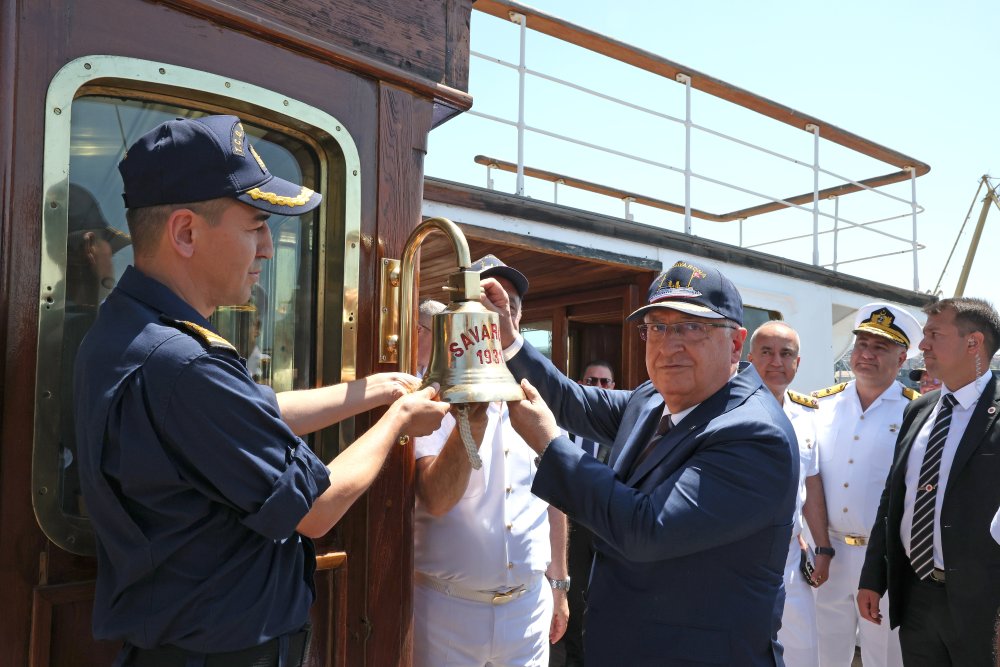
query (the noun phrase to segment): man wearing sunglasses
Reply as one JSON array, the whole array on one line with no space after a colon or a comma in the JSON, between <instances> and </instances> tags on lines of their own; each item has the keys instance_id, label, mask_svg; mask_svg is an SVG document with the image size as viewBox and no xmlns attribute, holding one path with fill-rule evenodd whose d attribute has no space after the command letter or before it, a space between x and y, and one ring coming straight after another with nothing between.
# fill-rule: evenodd
<instances>
[{"instance_id":1,"label":"man wearing sunglasses","mask_svg":"<svg viewBox=\"0 0 1000 667\"><path fill-rule=\"evenodd\" d=\"M532 491L595 533L596 554L589 586L584 638L586 663L598 665L684 665L698 663L772 667L781 663L781 648L776 639L782 606L782 579L798 482L798 452L791 424L752 367L738 368L745 337L742 300L734 285L716 269L681 260L652 282L646 304L630 315L646 345L646 368L651 379L633 391L607 391L570 381L517 334L507 310L507 297L496 282L484 281L485 302L500 314L501 337L510 369L522 382L527 400L509 404L513 426L540 457ZM560 434L559 426L582 436L614 443L607 467Z\"/></svg>"}]
</instances>

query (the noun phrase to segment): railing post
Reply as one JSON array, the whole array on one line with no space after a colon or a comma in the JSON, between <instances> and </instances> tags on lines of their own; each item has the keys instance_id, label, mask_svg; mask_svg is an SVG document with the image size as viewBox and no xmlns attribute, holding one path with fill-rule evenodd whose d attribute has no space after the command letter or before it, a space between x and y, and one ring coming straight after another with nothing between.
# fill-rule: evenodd
<instances>
[{"instance_id":1,"label":"railing post","mask_svg":"<svg viewBox=\"0 0 1000 667\"><path fill-rule=\"evenodd\" d=\"M491 163L486 165L486 185L487 189L492 190L494 189L494 181L492 177L492 170L495 164Z\"/></svg>"},{"instance_id":2,"label":"railing post","mask_svg":"<svg viewBox=\"0 0 1000 667\"><path fill-rule=\"evenodd\" d=\"M625 219L631 221L635 218L630 211L630 204L636 200L632 197L624 197L623 201L625 205Z\"/></svg>"},{"instance_id":3,"label":"railing post","mask_svg":"<svg viewBox=\"0 0 1000 667\"><path fill-rule=\"evenodd\" d=\"M812 132L814 141L814 160L813 165L814 179L813 202L813 266L819 266L819 177L820 173L819 160L819 126L810 123L805 126L806 131Z\"/></svg>"},{"instance_id":4,"label":"railing post","mask_svg":"<svg viewBox=\"0 0 1000 667\"><path fill-rule=\"evenodd\" d=\"M741 218L738 220L739 226L739 247L743 248L744 242L744 228L745 218Z\"/></svg>"},{"instance_id":5,"label":"railing post","mask_svg":"<svg viewBox=\"0 0 1000 667\"><path fill-rule=\"evenodd\" d=\"M691 108L691 77L685 74L676 74L676 80L685 85L685 166L684 170L685 184L685 195L684 199L685 207L684 232L688 235L692 235L691 198L691 129L692 125Z\"/></svg>"},{"instance_id":6,"label":"railing post","mask_svg":"<svg viewBox=\"0 0 1000 667\"><path fill-rule=\"evenodd\" d=\"M838 261L839 226L839 197L834 196L830 198L834 199L834 226L833 231L834 235L833 248L833 260L832 269L835 273L837 271Z\"/></svg>"},{"instance_id":7,"label":"railing post","mask_svg":"<svg viewBox=\"0 0 1000 667\"><path fill-rule=\"evenodd\" d=\"M520 25L519 65L518 70L519 83L518 102L517 143L517 161L516 194L524 197L524 140L526 123L525 122L525 89L526 67L526 47L527 19L525 15L511 11L509 15L511 21Z\"/></svg>"},{"instance_id":8,"label":"railing post","mask_svg":"<svg viewBox=\"0 0 1000 667\"><path fill-rule=\"evenodd\" d=\"M912 251L913 257L913 291L919 291L918 258L918 231L917 226L918 210L916 190L916 168L909 166L903 167L910 172L911 188L912 231L912 239L913 247Z\"/></svg>"},{"instance_id":9,"label":"railing post","mask_svg":"<svg viewBox=\"0 0 1000 667\"><path fill-rule=\"evenodd\" d=\"M558 205L558 201L559 185L560 185L565 183L564 179L556 179L553 183L553 203Z\"/></svg>"}]
</instances>

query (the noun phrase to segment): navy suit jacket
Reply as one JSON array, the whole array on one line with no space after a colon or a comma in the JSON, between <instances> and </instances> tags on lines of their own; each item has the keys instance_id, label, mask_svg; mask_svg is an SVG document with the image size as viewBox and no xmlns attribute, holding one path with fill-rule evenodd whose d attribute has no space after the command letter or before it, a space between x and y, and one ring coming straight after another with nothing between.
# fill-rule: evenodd
<instances>
[{"instance_id":1,"label":"navy suit jacket","mask_svg":"<svg viewBox=\"0 0 1000 667\"><path fill-rule=\"evenodd\" d=\"M1000 547L990 535L990 524L1000 502L1000 386L995 375L986 385L957 448L945 490L940 519L948 605L955 624L973 641L992 642L994 624L1000 604ZM894 458L871 533L859 586L882 594L889 593L891 627L897 627L907 614L907 570L910 566L899 532L904 509L905 475L913 442L933 411L942 393L937 389L913 401L905 409Z\"/></svg>"},{"instance_id":2,"label":"navy suit jacket","mask_svg":"<svg viewBox=\"0 0 1000 667\"><path fill-rule=\"evenodd\" d=\"M537 388L563 428L596 441L614 441L609 466L601 464L563 436L551 442L541 461L531 490L595 533L595 561L590 582L585 630L585 651L587 664L642 666L730 665L751 666L783 664L776 636L784 601L782 575L789 547L799 464L795 437L790 423L754 369L749 366L664 435L634 471L626 473L641 450L653 437L665 403L649 381L632 391L608 391L573 383L527 343L507 365L517 378L526 378Z\"/></svg>"}]
</instances>

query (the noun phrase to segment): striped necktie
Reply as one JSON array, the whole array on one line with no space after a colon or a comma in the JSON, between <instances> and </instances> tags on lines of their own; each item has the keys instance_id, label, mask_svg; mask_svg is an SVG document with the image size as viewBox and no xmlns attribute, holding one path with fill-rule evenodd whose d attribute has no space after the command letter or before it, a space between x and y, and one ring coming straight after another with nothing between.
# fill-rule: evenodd
<instances>
[{"instance_id":1,"label":"striped necktie","mask_svg":"<svg viewBox=\"0 0 1000 667\"><path fill-rule=\"evenodd\" d=\"M952 394L947 394L943 397L940 409L928 440L920 471L914 506L910 546L910 560L914 570L921 580L926 580L931 574L934 568L933 544L934 540L935 509L941 460L956 400Z\"/></svg>"}]
</instances>

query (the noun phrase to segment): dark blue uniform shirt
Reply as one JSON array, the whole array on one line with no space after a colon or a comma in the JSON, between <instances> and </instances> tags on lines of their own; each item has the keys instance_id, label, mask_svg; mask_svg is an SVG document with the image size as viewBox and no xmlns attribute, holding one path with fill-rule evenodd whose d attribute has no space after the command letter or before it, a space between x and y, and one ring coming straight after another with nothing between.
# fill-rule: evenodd
<instances>
[{"instance_id":1,"label":"dark blue uniform shirt","mask_svg":"<svg viewBox=\"0 0 1000 667\"><path fill-rule=\"evenodd\" d=\"M170 645L197 652L219 652L247 648L300 629L306 622L312 601L315 560L311 542L295 531L316 498L329 486L328 471L312 450L283 423L274 392L254 383L236 349L177 323L185 320L209 329L209 323L165 286L130 267L105 303L78 353L75 378L75 408L81 481L86 505L98 538L98 574L94 610L94 635L99 639L121 639L142 649Z\"/></svg>"}]
</instances>

